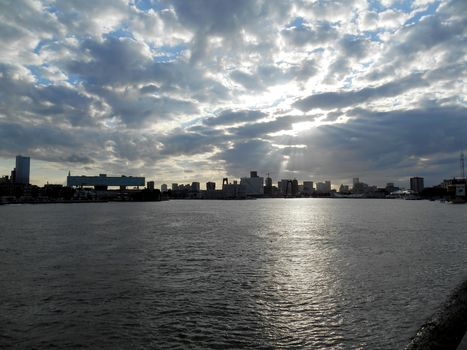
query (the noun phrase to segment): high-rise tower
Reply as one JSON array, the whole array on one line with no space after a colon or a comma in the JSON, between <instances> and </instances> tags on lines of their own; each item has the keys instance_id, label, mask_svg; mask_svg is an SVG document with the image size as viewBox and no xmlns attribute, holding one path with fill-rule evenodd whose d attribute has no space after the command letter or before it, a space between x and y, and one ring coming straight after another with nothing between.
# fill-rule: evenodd
<instances>
[{"instance_id":1,"label":"high-rise tower","mask_svg":"<svg viewBox=\"0 0 467 350\"><path fill-rule=\"evenodd\" d=\"M460 155L460 176L463 180L465 178L465 174L464 161L464 155L463 150Z\"/></svg>"},{"instance_id":2,"label":"high-rise tower","mask_svg":"<svg viewBox=\"0 0 467 350\"><path fill-rule=\"evenodd\" d=\"M29 184L30 176L30 158L28 157L24 157L20 155L19 155L17 156L16 157L16 169L15 182L21 184Z\"/></svg>"}]
</instances>

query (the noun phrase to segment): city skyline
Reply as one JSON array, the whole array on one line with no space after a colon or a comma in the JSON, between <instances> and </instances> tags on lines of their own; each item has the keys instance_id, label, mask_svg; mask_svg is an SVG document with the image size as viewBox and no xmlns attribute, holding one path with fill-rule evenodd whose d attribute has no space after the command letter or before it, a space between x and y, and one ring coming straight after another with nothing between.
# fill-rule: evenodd
<instances>
[{"instance_id":1,"label":"city skyline","mask_svg":"<svg viewBox=\"0 0 467 350\"><path fill-rule=\"evenodd\" d=\"M196 186L198 191L219 188L223 188L225 184L242 184L248 193L263 194L266 187L275 188L282 192L287 192L288 185L300 187L306 191L314 191L321 193L334 191L338 192L361 192L370 189L375 190L384 188L406 189L406 183L387 182L384 186L368 184L356 177L352 178L352 185L347 181L336 183L326 179L305 179L289 178L273 179L269 173L265 176L258 175L257 170L250 170L250 176L243 176L239 179L223 177L221 181L211 180L204 183L197 179L193 179L180 182L157 181L144 177L135 177L131 175L109 175L104 173L89 175L82 174L78 175L69 172L64 182L59 181L56 185L72 187L89 186L113 187L130 186L147 188L152 190L159 189L163 192L169 189L191 187ZM3 180L18 184L38 186L29 182L30 172L30 157L18 155L16 159L16 166L10 172L11 176L2 175ZM459 162L460 176L441 180L433 187L444 186L447 181L458 179L465 179L464 155L461 151ZM409 188L420 193L425 187L423 177L414 176L409 178ZM49 180L42 185L49 185Z\"/></svg>"},{"instance_id":2,"label":"city skyline","mask_svg":"<svg viewBox=\"0 0 467 350\"><path fill-rule=\"evenodd\" d=\"M273 179L330 180L334 188L357 177L368 183L383 186L388 182L407 186L410 177L421 176L428 187L458 175L459 154L466 147L467 121L465 94L465 1L399 0L363 1L174 1L54 2L25 0L1 4L0 56L0 175L9 175L16 154L31 156L31 184L63 183L69 170L74 174L93 175L101 173L143 176L160 184L218 181L224 177L239 179L254 169L265 178L268 172Z\"/></svg>"}]
</instances>

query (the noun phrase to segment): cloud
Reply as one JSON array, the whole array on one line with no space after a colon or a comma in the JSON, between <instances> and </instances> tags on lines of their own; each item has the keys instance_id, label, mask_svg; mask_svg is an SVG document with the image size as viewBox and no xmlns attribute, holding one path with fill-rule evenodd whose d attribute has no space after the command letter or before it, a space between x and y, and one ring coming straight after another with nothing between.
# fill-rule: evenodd
<instances>
[{"instance_id":1,"label":"cloud","mask_svg":"<svg viewBox=\"0 0 467 350\"><path fill-rule=\"evenodd\" d=\"M13 158L18 152L49 163L51 173L63 164L92 173L104 172L143 174L168 181L186 173L203 181L216 177L245 175L250 170L269 171L277 177L309 178L315 176L342 179L363 171L374 179L419 173L435 178L452 174L447 166L454 156L465 118L464 81L466 77L465 47L466 3L461 0L438 2L422 0L406 6L397 1L386 1L382 6L362 0L342 1L221 1L213 0L128 2L123 0L113 1L20 0L1 2L0 10L0 158Z\"/></svg>"},{"instance_id":2,"label":"cloud","mask_svg":"<svg viewBox=\"0 0 467 350\"><path fill-rule=\"evenodd\" d=\"M326 43L331 42L337 39L339 35L338 30L329 22L319 22L313 26L307 23L302 23L299 25L291 25L281 31L281 34L289 44L300 47L307 45L318 47Z\"/></svg>"},{"instance_id":3,"label":"cloud","mask_svg":"<svg viewBox=\"0 0 467 350\"><path fill-rule=\"evenodd\" d=\"M258 120L267 116L266 114L260 111L250 110L244 110L236 111L230 110L226 110L221 112L218 116L214 117L210 117L203 120L203 124L210 126L219 126L232 125L232 124L249 122Z\"/></svg>"},{"instance_id":4,"label":"cloud","mask_svg":"<svg viewBox=\"0 0 467 350\"><path fill-rule=\"evenodd\" d=\"M214 161L220 161L224 163L228 174L238 178L248 175L250 170L256 170L263 175L269 172L277 175L279 172L282 158L282 154L273 148L270 143L262 140L249 140L235 143L232 147L224 150L211 158Z\"/></svg>"},{"instance_id":5,"label":"cloud","mask_svg":"<svg viewBox=\"0 0 467 350\"><path fill-rule=\"evenodd\" d=\"M461 148L463 136L467 129L465 119L467 108L438 107L427 109L397 110L385 112L377 112L369 110L355 109L350 114L355 118L344 124L327 125L300 135L294 138L294 143L307 145L307 149L320 149L320 152L314 152L310 157L307 150L298 150L303 156L292 157L288 164L289 169L299 171L304 175L309 169L313 169L316 174L349 179L358 175L376 183L385 179L389 182L395 181L400 177L408 177L418 175L426 176L428 182L434 184L441 181L443 176L450 177L457 175L457 156ZM286 136L282 142L287 142Z\"/></svg>"},{"instance_id":6,"label":"cloud","mask_svg":"<svg viewBox=\"0 0 467 350\"><path fill-rule=\"evenodd\" d=\"M410 90L418 87L427 86L428 84L419 73L415 73L398 81L393 81L377 87L370 87L355 91L335 92L328 92L312 95L298 101L293 104L295 107L303 111L308 111L314 108L332 109L358 105L371 100L400 95Z\"/></svg>"}]
</instances>

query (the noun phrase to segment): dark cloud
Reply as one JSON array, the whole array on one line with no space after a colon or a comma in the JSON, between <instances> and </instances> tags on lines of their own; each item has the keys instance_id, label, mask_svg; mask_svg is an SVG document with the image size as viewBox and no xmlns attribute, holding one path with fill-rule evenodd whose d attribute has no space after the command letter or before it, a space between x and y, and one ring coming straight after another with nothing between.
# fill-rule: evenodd
<instances>
[{"instance_id":1,"label":"dark cloud","mask_svg":"<svg viewBox=\"0 0 467 350\"><path fill-rule=\"evenodd\" d=\"M0 126L1 154L5 157L13 157L18 154L27 154L35 159L54 162L81 163L85 164L92 163L92 158L85 153L90 150L86 146L92 149L91 141L87 145L83 143L89 135L78 135L73 132L62 130L46 124L37 126L18 124L20 123L6 122L0 120Z\"/></svg>"},{"instance_id":2,"label":"dark cloud","mask_svg":"<svg viewBox=\"0 0 467 350\"><path fill-rule=\"evenodd\" d=\"M392 57L397 57L400 55L404 55L407 60L415 56L419 51L426 51L440 45L444 45L453 40L457 41L459 35L463 35L467 21L466 20L454 22L443 22L441 18L433 16L423 18L416 26L409 26L402 29L399 34L404 40L390 50L388 54Z\"/></svg>"},{"instance_id":3,"label":"dark cloud","mask_svg":"<svg viewBox=\"0 0 467 350\"><path fill-rule=\"evenodd\" d=\"M90 109L97 101L87 96L75 88L65 85L60 86L56 85L40 85L36 84L30 80L14 78L19 72L13 65L0 65L0 89L2 92L2 97L0 100L0 111L11 119L20 118L27 122L40 123L48 118L59 124L66 124L74 126L95 126L95 121L91 117L91 113Z\"/></svg>"},{"instance_id":4,"label":"dark cloud","mask_svg":"<svg viewBox=\"0 0 467 350\"><path fill-rule=\"evenodd\" d=\"M370 40L363 38L355 37L350 35L346 35L340 40L339 44L341 48L341 54L346 57L351 57L360 58L365 57L368 51Z\"/></svg>"},{"instance_id":5,"label":"dark cloud","mask_svg":"<svg viewBox=\"0 0 467 350\"><path fill-rule=\"evenodd\" d=\"M278 174L281 166L282 156L281 152L272 147L270 143L263 140L250 140L248 141L238 142L233 145L233 147L226 149L211 158L214 161L221 161L225 163L228 173L237 178L248 175L250 170L256 170L263 175L269 172L273 174Z\"/></svg>"},{"instance_id":6,"label":"dark cloud","mask_svg":"<svg viewBox=\"0 0 467 350\"><path fill-rule=\"evenodd\" d=\"M292 158L288 169L306 172L308 168L322 174L330 174L338 178L351 178L359 175L377 182L379 177L383 176L389 181L405 176L406 177L418 175L426 177L429 183L440 181L442 176L457 176L457 161L452 158L462 150L462 141L467 130L467 108L439 108L388 111L386 112L376 112L368 110L355 110L350 114L355 118L347 123L323 126L293 138L294 143L307 145L306 149L296 151L303 155ZM319 153L309 151L319 149ZM286 137L282 142L287 142Z\"/></svg>"},{"instance_id":7,"label":"dark cloud","mask_svg":"<svg viewBox=\"0 0 467 350\"><path fill-rule=\"evenodd\" d=\"M233 110L226 110L221 112L218 116L214 117L210 117L203 120L203 124L210 126L216 126L233 125L231 124L250 122L266 117L268 115L260 111L248 110L235 111Z\"/></svg>"},{"instance_id":8,"label":"dark cloud","mask_svg":"<svg viewBox=\"0 0 467 350\"><path fill-rule=\"evenodd\" d=\"M223 133L219 132L211 131L208 133L191 131L189 132L182 130L176 130L172 133L165 136L161 139L163 146L161 153L163 155L198 155L204 153L212 152L215 147L222 147L222 145L227 139Z\"/></svg>"},{"instance_id":9,"label":"dark cloud","mask_svg":"<svg viewBox=\"0 0 467 350\"><path fill-rule=\"evenodd\" d=\"M349 106L361 104L361 103L376 99L401 95L410 90L418 87L427 86L428 84L423 78L421 73L416 73L397 81L393 81L377 87L370 87L355 91L337 92L327 92L309 96L294 103L293 106L303 111L308 111L314 108L332 109L337 108L341 108Z\"/></svg>"},{"instance_id":10,"label":"dark cloud","mask_svg":"<svg viewBox=\"0 0 467 350\"><path fill-rule=\"evenodd\" d=\"M296 80L300 82L304 82L308 80L310 78L314 76L319 72L319 68L317 63L313 60L309 59L311 60L305 60L298 65L290 68L289 72Z\"/></svg>"},{"instance_id":11,"label":"dark cloud","mask_svg":"<svg viewBox=\"0 0 467 350\"><path fill-rule=\"evenodd\" d=\"M236 70L230 73L230 78L234 81L242 85L246 90L255 91L267 90L275 85L281 84L294 79L301 80L306 80L316 73L316 68L311 60L304 62L298 66L293 66L288 69L282 69L279 67L272 65L258 65L256 70L252 73Z\"/></svg>"}]
</instances>

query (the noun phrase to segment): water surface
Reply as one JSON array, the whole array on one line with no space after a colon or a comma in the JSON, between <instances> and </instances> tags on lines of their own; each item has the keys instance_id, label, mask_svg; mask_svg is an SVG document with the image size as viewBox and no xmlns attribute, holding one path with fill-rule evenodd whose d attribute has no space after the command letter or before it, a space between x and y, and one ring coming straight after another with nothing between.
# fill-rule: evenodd
<instances>
[{"instance_id":1,"label":"water surface","mask_svg":"<svg viewBox=\"0 0 467 350\"><path fill-rule=\"evenodd\" d=\"M271 348L402 349L419 326L443 301L455 286L467 277L466 207L426 201L303 199L267 199L248 201L177 201L150 203L113 203L0 206L0 347L33 348L199 348Z\"/></svg>"}]
</instances>

